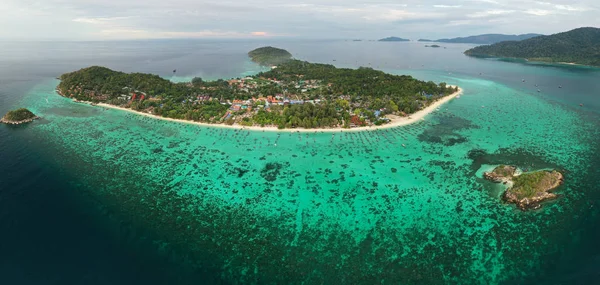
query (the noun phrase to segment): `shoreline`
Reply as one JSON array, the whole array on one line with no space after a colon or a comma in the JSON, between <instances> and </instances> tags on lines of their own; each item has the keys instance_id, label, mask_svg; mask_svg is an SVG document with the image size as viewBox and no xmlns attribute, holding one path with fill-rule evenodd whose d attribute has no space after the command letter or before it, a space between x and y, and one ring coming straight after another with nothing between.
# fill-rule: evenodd
<instances>
[{"instance_id":1,"label":"shoreline","mask_svg":"<svg viewBox=\"0 0 600 285\"><path fill-rule=\"evenodd\" d=\"M459 87L458 91L437 100L427 107L412 114L406 117L401 117L394 115L390 115L386 116L391 122L380 126L374 126L354 128L344 129L346 128L323 128L307 129L303 128L287 129L280 129L274 126L263 127L257 126L245 126L234 124L235 125L214 124L178 119L169 118L125 108L104 103L95 103L84 101L73 101L75 102L88 104L92 106L96 106L124 111L162 120L174 122L190 124L207 127L225 128L243 130L258 131L281 132L327 132L331 133L336 132L348 132L365 131L392 128L408 125L424 120L424 117L431 113L444 104L455 98L463 93L463 90Z\"/></svg>"},{"instance_id":2,"label":"shoreline","mask_svg":"<svg viewBox=\"0 0 600 285\"><path fill-rule=\"evenodd\" d=\"M40 117L36 116L36 117L24 120L18 121L10 121L6 120L3 118L0 119L0 123L8 124L13 125L19 125L29 123L34 121L35 120L40 119Z\"/></svg>"}]
</instances>

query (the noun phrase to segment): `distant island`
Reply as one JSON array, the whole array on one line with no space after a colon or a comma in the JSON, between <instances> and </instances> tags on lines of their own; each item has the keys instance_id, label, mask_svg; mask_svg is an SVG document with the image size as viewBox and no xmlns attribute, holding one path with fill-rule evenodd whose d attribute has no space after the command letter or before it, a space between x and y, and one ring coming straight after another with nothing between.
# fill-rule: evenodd
<instances>
[{"instance_id":1,"label":"distant island","mask_svg":"<svg viewBox=\"0 0 600 285\"><path fill-rule=\"evenodd\" d=\"M386 38L380 39L377 41L384 42L407 42L411 40L397 37L388 37Z\"/></svg>"},{"instance_id":2,"label":"distant island","mask_svg":"<svg viewBox=\"0 0 600 285\"><path fill-rule=\"evenodd\" d=\"M515 35L493 34L487 34L471 36L446 39L439 39L434 42L451 43L458 43L481 44L492 44L505 41L520 41L540 36L543 36L540 34L535 34L531 33L529 34Z\"/></svg>"},{"instance_id":3,"label":"distant island","mask_svg":"<svg viewBox=\"0 0 600 285\"><path fill-rule=\"evenodd\" d=\"M399 125L412 123L459 93L459 88L440 83L419 81L409 76L398 76L363 67L357 69L337 68L333 65L309 63L304 61L289 59L269 71L252 76L227 80L205 81L198 77L187 83L174 83L156 75L137 73L126 74L103 67L94 66L61 75L57 91L62 96L104 107L117 108L170 119L197 123L229 125L250 128L293 129L328 129L374 127L382 125ZM277 54L288 54L278 50Z\"/></svg>"},{"instance_id":4,"label":"distant island","mask_svg":"<svg viewBox=\"0 0 600 285\"><path fill-rule=\"evenodd\" d=\"M265 66L275 66L282 63L286 62L292 58L292 54L285 50L268 46L269 47L264 47L258 48L249 52L248 54L252 61L260 65Z\"/></svg>"},{"instance_id":5,"label":"distant island","mask_svg":"<svg viewBox=\"0 0 600 285\"><path fill-rule=\"evenodd\" d=\"M39 118L33 113L29 110L25 108L21 108L14 110L10 111L6 114L0 120L1 123L12 124L16 125L21 124L27 123Z\"/></svg>"},{"instance_id":6,"label":"distant island","mask_svg":"<svg viewBox=\"0 0 600 285\"><path fill-rule=\"evenodd\" d=\"M433 44L435 45L425 45L425 47L438 48L442 47L438 45Z\"/></svg>"},{"instance_id":7,"label":"distant island","mask_svg":"<svg viewBox=\"0 0 600 285\"><path fill-rule=\"evenodd\" d=\"M503 42L487 46L482 46L470 49L465 52L466 55L473 56L516 58L525 59L531 61L576 64L594 66L600 66L600 28L579 28L570 31L547 36L542 36L518 42Z\"/></svg>"},{"instance_id":8,"label":"distant island","mask_svg":"<svg viewBox=\"0 0 600 285\"><path fill-rule=\"evenodd\" d=\"M493 182L507 184L508 188L503 195L503 200L507 202L516 204L521 210L538 209L541 207L541 202L552 199L556 199L557 195L550 192L555 189L563 183L563 174L555 170L550 171L546 170L527 172L521 173L515 166L500 165L490 172L484 173L484 178Z\"/></svg>"},{"instance_id":9,"label":"distant island","mask_svg":"<svg viewBox=\"0 0 600 285\"><path fill-rule=\"evenodd\" d=\"M432 40L426 39L419 39L418 42L434 42Z\"/></svg>"}]
</instances>

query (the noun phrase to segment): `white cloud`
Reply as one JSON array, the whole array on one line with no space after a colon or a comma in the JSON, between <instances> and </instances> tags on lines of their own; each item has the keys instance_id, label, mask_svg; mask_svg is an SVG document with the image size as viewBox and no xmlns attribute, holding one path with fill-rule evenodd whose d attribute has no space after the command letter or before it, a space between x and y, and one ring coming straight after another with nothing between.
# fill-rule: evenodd
<instances>
[{"instance_id":1,"label":"white cloud","mask_svg":"<svg viewBox=\"0 0 600 285\"><path fill-rule=\"evenodd\" d=\"M529 9L525 11L524 12L524 13L539 16L544 16L549 15L554 13L554 12L549 10L535 9Z\"/></svg>"},{"instance_id":2,"label":"white cloud","mask_svg":"<svg viewBox=\"0 0 600 285\"><path fill-rule=\"evenodd\" d=\"M474 21L468 20L453 20L455 21L451 21L446 25L449 26L457 26L468 25L472 23Z\"/></svg>"},{"instance_id":3,"label":"white cloud","mask_svg":"<svg viewBox=\"0 0 600 285\"><path fill-rule=\"evenodd\" d=\"M128 19L133 17L105 17L93 18L79 17L81 18L76 18L71 21L76 22L90 24L95 24L97 25L108 24L115 21Z\"/></svg>"},{"instance_id":4,"label":"white cloud","mask_svg":"<svg viewBox=\"0 0 600 285\"><path fill-rule=\"evenodd\" d=\"M396 21L414 17L417 15L414 13L403 10L387 10L389 11L374 12L376 13L366 12L368 13L361 18L363 18L367 20L378 21L376 20L392 21Z\"/></svg>"},{"instance_id":5,"label":"white cloud","mask_svg":"<svg viewBox=\"0 0 600 285\"><path fill-rule=\"evenodd\" d=\"M262 37L271 36L266 32L260 32L242 33L234 31L219 31L207 30L191 32L166 31L160 32L154 32L146 30L126 29L121 29L118 28L114 29L103 29L96 35L114 39L146 39L153 38L157 39L180 38L239 38Z\"/></svg>"},{"instance_id":6,"label":"white cloud","mask_svg":"<svg viewBox=\"0 0 600 285\"><path fill-rule=\"evenodd\" d=\"M256 36L292 36L318 38L375 38L393 35L420 38L437 38L487 33L505 33L516 34L532 32L554 33L582 26L598 26L597 15L600 5L598 0L460 0L402 0L400 5L397 0L379 0L367 3L356 0L305 0L301 1L279 0L168 0L2 0L0 26L11 28L0 29L0 38L22 37L39 38L70 36L74 39L89 39L143 37L243 37Z\"/></svg>"},{"instance_id":7,"label":"white cloud","mask_svg":"<svg viewBox=\"0 0 600 285\"><path fill-rule=\"evenodd\" d=\"M561 10L571 11L575 11L579 12L580 11L584 11L588 10L587 8L579 7L575 7L568 5L555 5L555 8Z\"/></svg>"},{"instance_id":8,"label":"white cloud","mask_svg":"<svg viewBox=\"0 0 600 285\"><path fill-rule=\"evenodd\" d=\"M475 0L478 2L482 2L487 3L500 5L501 3L497 1L493 0Z\"/></svg>"},{"instance_id":9,"label":"white cloud","mask_svg":"<svg viewBox=\"0 0 600 285\"><path fill-rule=\"evenodd\" d=\"M438 8L459 8L463 6L461 5L433 5L433 7Z\"/></svg>"},{"instance_id":10,"label":"white cloud","mask_svg":"<svg viewBox=\"0 0 600 285\"><path fill-rule=\"evenodd\" d=\"M475 18L483 18L487 17L500 15L511 14L515 12L515 10L489 10L485 11L481 11L466 15L468 16L466 17Z\"/></svg>"}]
</instances>

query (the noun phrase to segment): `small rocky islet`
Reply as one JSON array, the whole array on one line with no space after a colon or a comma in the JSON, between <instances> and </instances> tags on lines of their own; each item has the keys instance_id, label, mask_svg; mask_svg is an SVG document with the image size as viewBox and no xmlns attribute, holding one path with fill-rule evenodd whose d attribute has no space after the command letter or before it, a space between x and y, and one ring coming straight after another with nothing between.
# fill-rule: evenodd
<instances>
[{"instance_id":1,"label":"small rocky islet","mask_svg":"<svg viewBox=\"0 0 600 285\"><path fill-rule=\"evenodd\" d=\"M535 210L541 208L541 202L557 198L559 196L550 192L557 188L564 182L564 178L561 172L554 170L542 170L526 172L521 172L516 166L501 165L488 172L483 173L484 178L495 183L502 183L508 186L502 197L504 202L516 204L521 210L525 211L531 209Z\"/></svg>"},{"instance_id":2,"label":"small rocky islet","mask_svg":"<svg viewBox=\"0 0 600 285\"><path fill-rule=\"evenodd\" d=\"M39 117L29 110L25 108L21 108L14 110L10 111L1 118L0 121L2 123L17 125L31 122L34 120L39 118Z\"/></svg>"}]
</instances>

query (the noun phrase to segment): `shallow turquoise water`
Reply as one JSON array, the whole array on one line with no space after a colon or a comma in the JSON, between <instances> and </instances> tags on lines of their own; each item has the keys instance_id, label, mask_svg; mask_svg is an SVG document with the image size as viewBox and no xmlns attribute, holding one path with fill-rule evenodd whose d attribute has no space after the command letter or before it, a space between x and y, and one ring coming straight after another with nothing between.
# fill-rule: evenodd
<instances>
[{"instance_id":1,"label":"shallow turquoise water","mask_svg":"<svg viewBox=\"0 0 600 285\"><path fill-rule=\"evenodd\" d=\"M571 240L572 227L590 207L588 200L594 189L587 187L598 134L597 126L583 115L528 91L479 78L422 70L417 72L420 77L460 85L466 92L417 124L381 131L326 133L288 133L254 132L205 127L167 122L118 111L76 104L53 93L57 80L48 80L34 87L19 102L44 118L28 128L47 152L64 154L52 156L64 171L78 174L76 189L106 206L113 215L153 232L152 242L157 250L175 262L193 268L216 268L228 283L316 283L383 284L457 282L494 284L531 278L547 266L549 257L560 254ZM482 165L515 164L528 168L558 168L566 171L567 182L559 191L564 197L544 206L542 210L524 213L499 201L499 189L476 176ZM416 73L410 70L393 70L394 73Z\"/></svg>"}]
</instances>

